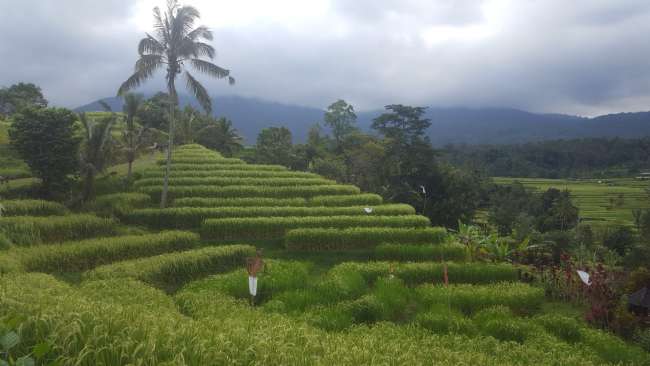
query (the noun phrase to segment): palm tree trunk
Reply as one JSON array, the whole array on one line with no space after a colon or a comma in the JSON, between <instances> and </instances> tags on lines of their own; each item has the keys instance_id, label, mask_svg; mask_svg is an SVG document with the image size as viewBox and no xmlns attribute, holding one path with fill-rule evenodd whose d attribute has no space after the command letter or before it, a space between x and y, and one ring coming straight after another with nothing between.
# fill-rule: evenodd
<instances>
[{"instance_id":1,"label":"palm tree trunk","mask_svg":"<svg viewBox=\"0 0 650 366\"><path fill-rule=\"evenodd\" d=\"M174 112L176 104L176 93L174 81L175 74L168 78L168 90L170 101L169 106L170 104L169 136L167 153L166 162L165 172L163 184L163 190L161 195L161 199L160 208L163 209L166 207L167 201L169 182L170 169L171 165L173 143L174 127Z\"/></svg>"},{"instance_id":2,"label":"palm tree trunk","mask_svg":"<svg viewBox=\"0 0 650 366\"><path fill-rule=\"evenodd\" d=\"M133 161L130 157L129 159L128 164L127 178L127 182L129 182L131 181L132 173L132 165Z\"/></svg>"}]
</instances>

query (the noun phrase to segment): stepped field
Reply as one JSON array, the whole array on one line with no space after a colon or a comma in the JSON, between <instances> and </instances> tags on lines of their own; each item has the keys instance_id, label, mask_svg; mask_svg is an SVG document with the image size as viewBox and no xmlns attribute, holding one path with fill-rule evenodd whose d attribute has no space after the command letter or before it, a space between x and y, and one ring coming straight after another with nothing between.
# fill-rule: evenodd
<instances>
[{"instance_id":1,"label":"stepped field","mask_svg":"<svg viewBox=\"0 0 650 366\"><path fill-rule=\"evenodd\" d=\"M383 202L380 196L360 192L356 187L341 185L310 173L296 172L277 166L256 166L228 158L194 144L176 148L170 184L172 202L168 209L157 209L163 166L155 163L137 165L137 179L128 193L112 188L85 208L85 213L73 212L52 202L11 199L0 226L12 244L0 245L0 330L17 335L11 356L31 355L40 364L77 365L368 365L561 365L650 364L650 355L609 334L591 328L573 314L547 302L542 288L519 281L521 268L505 263L470 262L465 249L445 229L432 227L427 218L417 215L412 206ZM265 266L259 276L258 297L249 299L245 262L257 248L264 248Z\"/></svg>"},{"instance_id":2,"label":"stepped field","mask_svg":"<svg viewBox=\"0 0 650 366\"><path fill-rule=\"evenodd\" d=\"M553 187L562 190L566 189L570 191L573 202L580 210L580 218L593 224L609 223L627 225L634 225L632 212L636 209L650 209L650 198L647 190L650 186L649 182L632 178L624 178L579 180L557 179L523 178L493 178L496 184L509 184L516 181L521 183L526 187L541 192Z\"/></svg>"}]
</instances>

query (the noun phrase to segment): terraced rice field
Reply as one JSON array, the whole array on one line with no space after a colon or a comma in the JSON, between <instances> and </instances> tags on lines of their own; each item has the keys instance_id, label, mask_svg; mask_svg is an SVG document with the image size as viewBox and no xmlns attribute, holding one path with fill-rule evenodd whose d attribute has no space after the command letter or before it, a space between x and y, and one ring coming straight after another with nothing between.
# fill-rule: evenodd
<instances>
[{"instance_id":1,"label":"terraced rice field","mask_svg":"<svg viewBox=\"0 0 650 366\"><path fill-rule=\"evenodd\" d=\"M497 177L493 180L498 184L509 184L515 181L522 183L525 187L541 192L550 188L565 189L570 190L573 202L580 208L580 218L595 224L604 223L610 223L628 225L633 225L633 218L632 211L636 209L650 209L650 198L646 189L650 188L650 182L629 178L623 178L600 180L578 180L523 178L505 178Z\"/></svg>"},{"instance_id":2,"label":"terraced rice field","mask_svg":"<svg viewBox=\"0 0 650 366\"><path fill-rule=\"evenodd\" d=\"M175 158L185 168L172 170L172 189L184 194L173 196L172 208L156 209L160 183L160 166L142 169L134 191L98 197L94 213L75 214L53 203L14 200L0 224L14 243L0 251L0 323L13 318L20 343L11 350L16 356L38 353L39 362L66 365L245 365L252 364L285 365L427 365L549 365L649 364L650 355L606 333L592 329L572 314L558 314L545 300L543 289L519 281L520 269L510 264L468 262L466 251L442 228L434 228L410 206L384 203L379 196L360 193L358 189L324 180L314 184L301 183L323 178L277 166L258 169L231 159L225 164L220 155L192 144L176 149ZM259 276L259 290L251 307L244 261L255 253L255 247L265 247L265 266Z\"/></svg>"}]
</instances>

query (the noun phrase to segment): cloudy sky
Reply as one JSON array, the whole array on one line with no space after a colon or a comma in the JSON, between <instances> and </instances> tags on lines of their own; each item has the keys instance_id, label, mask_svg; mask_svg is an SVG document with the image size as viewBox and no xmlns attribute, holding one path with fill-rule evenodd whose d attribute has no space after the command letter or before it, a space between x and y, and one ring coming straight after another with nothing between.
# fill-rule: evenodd
<instances>
[{"instance_id":1,"label":"cloudy sky","mask_svg":"<svg viewBox=\"0 0 650 366\"><path fill-rule=\"evenodd\" d=\"M218 52L216 63L231 70L238 83L231 87L222 81L204 81L212 95L234 94L322 108L337 98L345 98L360 110L375 109L389 103L442 106L493 107L514 107L533 111L595 115L609 112L650 110L650 2L645 0L375 0L186 0L202 12L201 22L216 32L213 44ZM164 0L0 0L0 87L24 80L39 84L53 105L75 107L102 97L114 95L121 82L130 74L137 56L136 44L152 24L151 8L164 5ZM142 91L163 89L160 79L146 83Z\"/></svg>"}]
</instances>

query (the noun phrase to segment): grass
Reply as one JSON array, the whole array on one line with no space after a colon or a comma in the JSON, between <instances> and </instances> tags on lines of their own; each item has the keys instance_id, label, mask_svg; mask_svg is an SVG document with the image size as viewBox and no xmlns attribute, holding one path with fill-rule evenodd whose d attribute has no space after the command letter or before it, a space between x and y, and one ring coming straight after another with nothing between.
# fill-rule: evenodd
<instances>
[{"instance_id":1,"label":"grass","mask_svg":"<svg viewBox=\"0 0 650 366\"><path fill-rule=\"evenodd\" d=\"M621 178L601 180L590 179L580 180L556 179L521 178L504 178L498 177L493 179L498 184L509 184L516 181L520 182L526 187L541 192L553 187L562 190L566 189L570 191L572 200L580 210L580 218L596 225L609 223L630 226L634 224L632 211L636 209L650 209L650 202L646 190L649 186L647 181L640 181L633 178Z\"/></svg>"}]
</instances>

